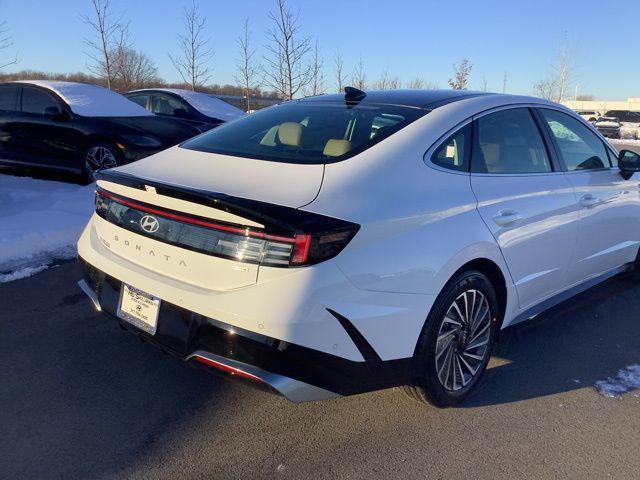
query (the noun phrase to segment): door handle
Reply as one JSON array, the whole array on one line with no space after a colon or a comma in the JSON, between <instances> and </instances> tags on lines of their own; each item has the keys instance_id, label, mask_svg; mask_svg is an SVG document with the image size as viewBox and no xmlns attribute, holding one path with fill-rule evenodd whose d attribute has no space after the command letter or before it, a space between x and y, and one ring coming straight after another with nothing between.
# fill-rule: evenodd
<instances>
[{"instance_id":1,"label":"door handle","mask_svg":"<svg viewBox=\"0 0 640 480\"><path fill-rule=\"evenodd\" d=\"M522 219L522 216L517 212L513 210L500 210L498 214L493 217L493 221L499 226L505 227L513 224Z\"/></svg>"},{"instance_id":2,"label":"door handle","mask_svg":"<svg viewBox=\"0 0 640 480\"><path fill-rule=\"evenodd\" d=\"M582 207L589 208L594 206L602 202L603 201L599 198L591 194L587 194L581 197L579 202Z\"/></svg>"}]
</instances>

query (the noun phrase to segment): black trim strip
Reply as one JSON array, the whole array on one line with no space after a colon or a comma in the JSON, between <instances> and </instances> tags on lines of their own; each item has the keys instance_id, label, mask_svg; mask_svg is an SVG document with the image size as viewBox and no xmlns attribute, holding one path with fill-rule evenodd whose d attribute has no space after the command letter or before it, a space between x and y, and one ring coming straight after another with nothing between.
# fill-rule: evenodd
<instances>
[{"instance_id":1,"label":"black trim strip","mask_svg":"<svg viewBox=\"0 0 640 480\"><path fill-rule=\"evenodd\" d=\"M346 332L352 340L362 355L366 362L371 363L382 363L382 360L375 350L367 340L347 318L331 309L327 308L326 310L338 320Z\"/></svg>"},{"instance_id":2,"label":"black trim strip","mask_svg":"<svg viewBox=\"0 0 640 480\"><path fill-rule=\"evenodd\" d=\"M96 174L96 179L115 183L140 190L145 190L147 186L154 187L158 194L199 204L218 209L256 222L265 225L265 230L274 235L291 236L296 233L320 234L344 230L351 230L358 226L354 223L294 208L228 195L223 193L206 191L172 185L153 180L149 180L113 170L104 170Z\"/></svg>"}]
</instances>

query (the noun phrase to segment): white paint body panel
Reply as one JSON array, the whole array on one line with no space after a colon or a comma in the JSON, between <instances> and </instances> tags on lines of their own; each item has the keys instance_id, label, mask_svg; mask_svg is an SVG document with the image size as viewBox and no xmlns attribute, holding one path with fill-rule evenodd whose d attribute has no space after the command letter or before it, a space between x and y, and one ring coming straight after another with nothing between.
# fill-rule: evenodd
<instances>
[{"instance_id":1,"label":"white paint body panel","mask_svg":"<svg viewBox=\"0 0 640 480\"><path fill-rule=\"evenodd\" d=\"M423 160L424 153L456 127L481 112L506 105L552 104L529 98L496 95L472 97L440 107L362 153L344 161L323 165L296 165L231 157L173 148L124 167L118 170L150 180L288 206L360 224L361 230L336 258L313 266L290 269L262 267L234 276L229 273L236 261L202 258L202 270L185 276L137 260L134 255L106 247L98 235L109 230L94 216L79 241L79 255L92 265L114 277L169 302L238 327L356 361L363 361L361 353L336 319L325 310L329 308L348 318L384 361L412 356L421 330L434 301L455 272L470 261L481 259L493 262L505 278L507 298L504 326L509 325L523 310L608 267L634 260L640 235L637 178L623 183L614 168L610 177L572 177L562 173L515 178L480 176L440 169ZM580 209L576 197L586 188L604 189L611 199L595 213ZM520 223L509 229L490 224L493 214L504 208L514 208L523 215ZM163 197L163 207L190 212L190 203ZM211 218L221 218L212 209L204 214ZM598 261L583 261L597 253ZM631 192L615 197L621 188Z\"/></svg>"}]
</instances>

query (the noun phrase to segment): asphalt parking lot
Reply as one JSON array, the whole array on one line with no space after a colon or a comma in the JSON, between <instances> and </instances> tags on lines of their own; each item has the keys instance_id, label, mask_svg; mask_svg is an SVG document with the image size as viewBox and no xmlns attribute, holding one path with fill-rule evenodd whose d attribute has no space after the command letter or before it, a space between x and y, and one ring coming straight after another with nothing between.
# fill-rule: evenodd
<instances>
[{"instance_id":1,"label":"asphalt parking lot","mask_svg":"<svg viewBox=\"0 0 640 480\"><path fill-rule=\"evenodd\" d=\"M640 470L640 390L631 391L618 398L603 397L593 386L627 366L640 363L640 275L619 277L597 287L527 323L505 330L493 357L491 367L478 392L460 408L441 410L417 404L395 389L318 403L294 405L279 397L238 383L226 382L165 355L94 312L76 284L81 272L76 262L68 262L29 278L0 285L0 364L3 372L0 392L0 478L292 478L435 478L636 479ZM72 181L52 174L38 173L39 178ZM640 149L639 145L615 143L616 148Z\"/></svg>"},{"instance_id":2,"label":"asphalt parking lot","mask_svg":"<svg viewBox=\"0 0 640 480\"><path fill-rule=\"evenodd\" d=\"M617 399L603 397L593 388L593 384L640 360L640 283L633 277L614 279L529 322L505 331L483 384L475 396L458 409L439 410L415 403L394 389L319 403L294 405L277 396L223 380L167 356L94 312L75 284L80 274L77 264L70 261L36 276L0 285L0 362L4 373L0 388L0 478L303 478L636 478L640 469L640 392L634 390Z\"/></svg>"}]
</instances>

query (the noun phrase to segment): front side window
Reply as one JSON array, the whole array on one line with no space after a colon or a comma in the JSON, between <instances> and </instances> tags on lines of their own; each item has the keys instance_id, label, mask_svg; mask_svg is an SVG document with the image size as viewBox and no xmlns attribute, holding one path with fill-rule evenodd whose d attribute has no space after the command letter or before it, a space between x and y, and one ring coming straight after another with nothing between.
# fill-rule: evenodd
<instances>
[{"instance_id":1,"label":"front side window","mask_svg":"<svg viewBox=\"0 0 640 480\"><path fill-rule=\"evenodd\" d=\"M580 121L564 113L555 110L545 109L540 109L542 116L549 127L556 142L562 158L568 171L609 168L610 164L604 143Z\"/></svg>"},{"instance_id":2,"label":"front side window","mask_svg":"<svg viewBox=\"0 0 640 480\"><path fill-rule=\"evenodd\" d=\"M154 94L152 97L152 106L151 111L156 114L165 115L180 115L176 112L183 112L184 114L188 113L188 106L183 102L169 95L161 94Z\"/></svg>"},{"instance_id":3,"label":"front side window","mask_svg":"<svg viewBox=\"0 0 640 480\"><path fill-rule=\"evenodd\" d=\"M24 88L22 95L22 112L35 114L44 115L47 108L52 107L59 107L58 101L48 93L38 89L32 88Z\"/></svg>"},{"instance_id":4,"label":"front side window","mask_svg":"<svg viewBox=\"0 0 640 480\"><path fill-rule=\"evenodd\" d=\"M13 86L2 86L0 89L0 111L12 112L18 110L18 105L19 87Z\"/></svg>"},{"instance_id":5,"label":"front side window","mask_svg":"<svg viewBox=\"0 0 640 480\"><path fill-rule=\"evenodd\" d=\"M469 124L452 135L439 146L434 152L431 157L431 162L444 168L460 171L468 171L469 163L469 145L470 139L471 125Z\"/></svg>"},{"instance_id":6,"label":"front side window","mask_svg":"<svg viewBox=\"0 0 640 480\"><path fill-rule=\"evenodd\" d=\"M472 157L472 171L477 173L508 174L544 173L552 171L550 160L538 129L528 109L524 108L515 108L501 111L484 116L475 121L475 126Z\"/></svg>"},{"instance_id":7,"label":"front side window","mask_svg":"<svg viewBox=\"0 0 640 480\"><path fill-rule=\"evenodd\" d=\"M221 126L182 144L182 148L243 157L303 164L320 164L342 160L361 152L391 135L410 123L426 114L428 110L394 105L332 103L303 101L291 101L284 104L265 109Z\"/></svg>"}]
</instances>

